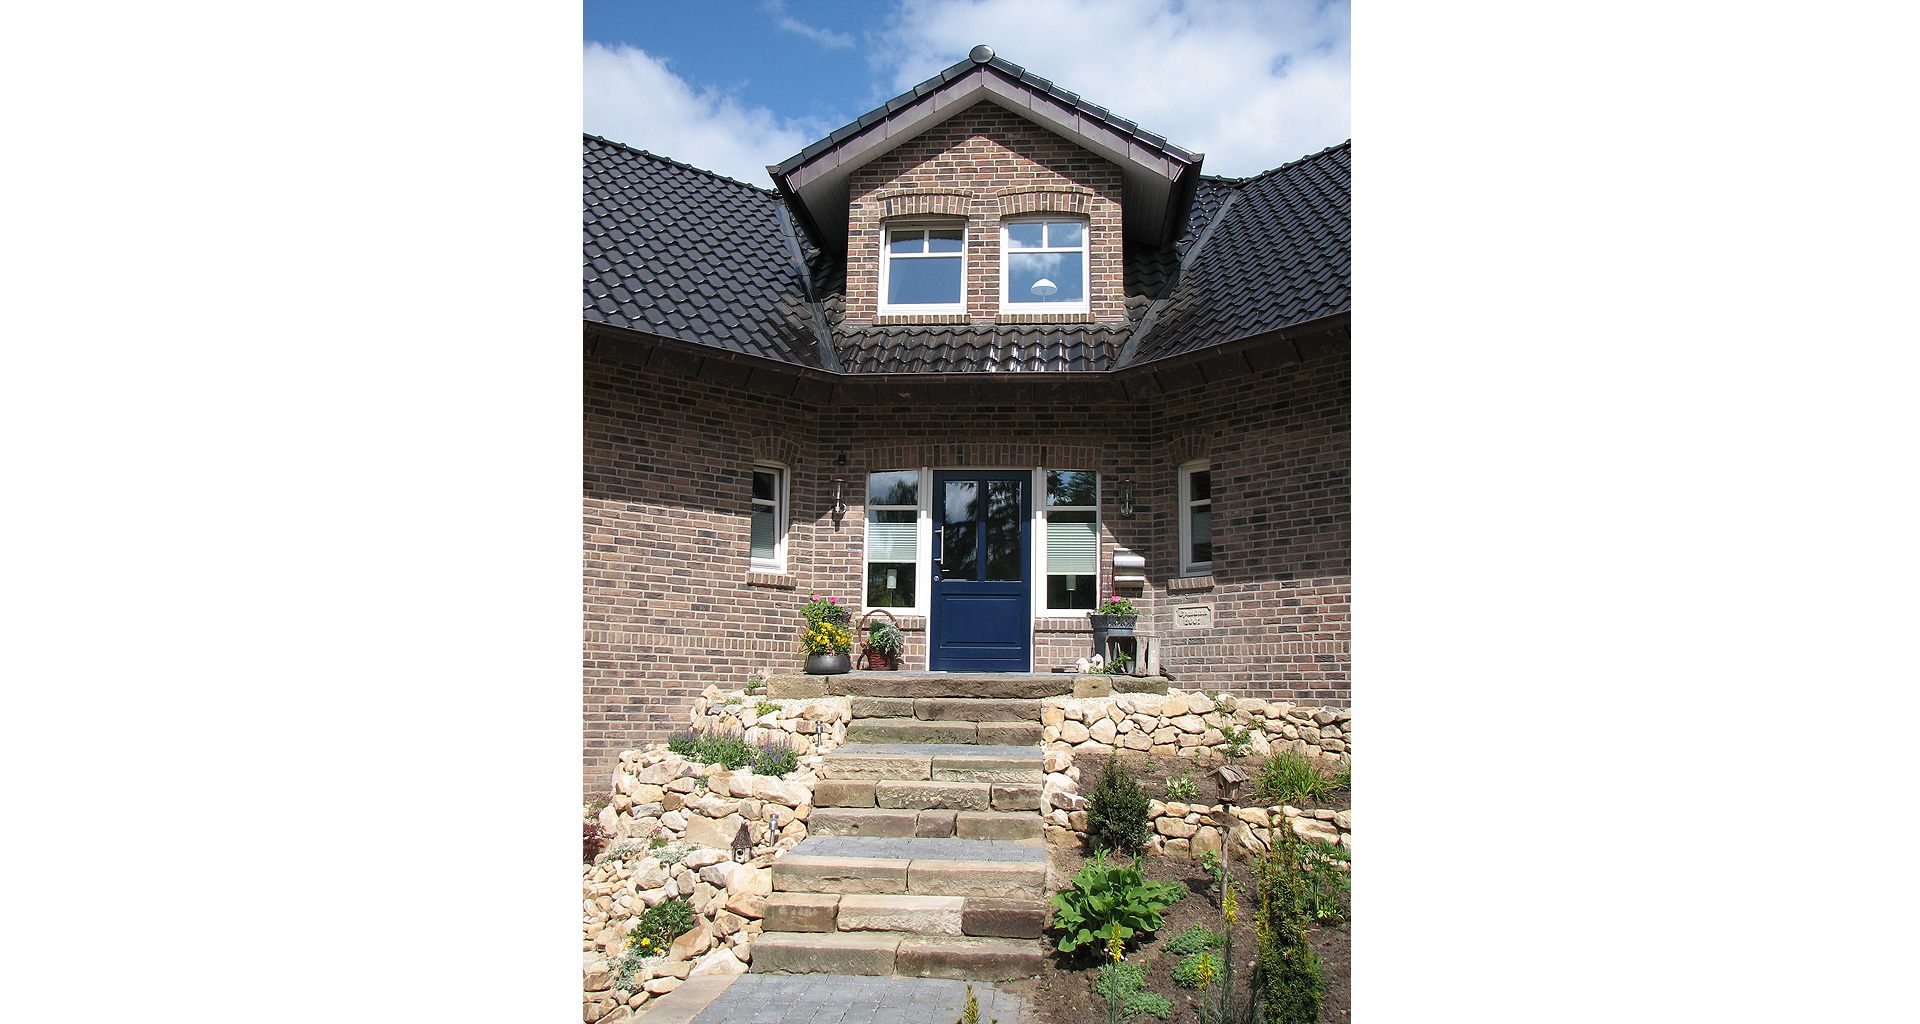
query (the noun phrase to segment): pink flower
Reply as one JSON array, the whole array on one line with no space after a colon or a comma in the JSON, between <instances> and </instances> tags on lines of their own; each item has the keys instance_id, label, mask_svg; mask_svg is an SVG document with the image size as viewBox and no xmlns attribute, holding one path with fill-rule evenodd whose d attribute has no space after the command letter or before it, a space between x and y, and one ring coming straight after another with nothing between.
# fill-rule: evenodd
<instances>
[{"instance_id":1,"label":"pink flower","mask_svg":"<svg viewBox=\"0 0 1920 1024\"><path fill-rule=\"evenodd\" d=\"M829 603L837 603L837 598L828 598Z\"/></svg>"}]
</instances>

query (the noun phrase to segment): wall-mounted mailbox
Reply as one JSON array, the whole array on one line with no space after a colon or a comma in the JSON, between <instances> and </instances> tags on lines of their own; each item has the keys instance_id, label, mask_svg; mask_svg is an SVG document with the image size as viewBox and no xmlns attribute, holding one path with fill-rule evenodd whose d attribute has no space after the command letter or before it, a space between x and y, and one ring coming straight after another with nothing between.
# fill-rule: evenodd
<instances>
[{"instance_id":1,"label":"wall-mounted mailbox","mask_svg":"<svg viewBox=\"0 0 1920 1024\"><path fill-rule=\"evenodd\" d=\"M1113 556L1113 582L1116 587L1127 586L1144 587L1146 583L1145 566L1145 557L1123 548L1115 548Z\"/></svg>"}]
</instances>

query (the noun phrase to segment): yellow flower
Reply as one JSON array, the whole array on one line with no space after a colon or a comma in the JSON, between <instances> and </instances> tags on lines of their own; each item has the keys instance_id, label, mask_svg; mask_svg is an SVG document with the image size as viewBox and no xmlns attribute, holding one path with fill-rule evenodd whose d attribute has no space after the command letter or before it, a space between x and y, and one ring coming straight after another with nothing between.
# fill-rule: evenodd
<instances>
[{"instance_id":1,"label":"yellow flower","mask_svg":"<svg viewBox=\"0 0 1920 1024\"><path fill-rule=\"evenodd\" d=\"M1225 884L1225 891L1222 902L1222 910L1225 921L1230 926L1234 923L1237 915L1237 906L1233 887L1230 880Z\"/></svg>"},{"instance_id":2,"label":"yellow flower","mask_svg":"<svg viewBox=\"0 0 1920 1024\"><path fill-rule=\"evenodd\" d=\"M1107 949L1111 959L1117 962L1124 959L1124 951L1125 947L1124 940L1116 934L1110 939Z\"/></svg>"},{"instance_id":3,"label":"yellow flower","mask_svg":"<svg viewBox=\"0 0 1920 1024\"><path fill-rule=\"evenodd\" d=\"M1195 970L1199 983L1198 987L1203 990L1209 987L1216 974L1216 963L1211 952L1203 952L1195 965Z\"/></svg>"}]
</instances>

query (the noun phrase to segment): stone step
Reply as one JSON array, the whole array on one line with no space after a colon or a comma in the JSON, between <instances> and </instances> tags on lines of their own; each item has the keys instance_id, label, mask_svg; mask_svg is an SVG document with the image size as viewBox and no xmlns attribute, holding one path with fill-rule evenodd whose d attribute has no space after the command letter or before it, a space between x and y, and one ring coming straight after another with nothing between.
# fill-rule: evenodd
<instances>
[{"instance_id":1,"label":"stone step","mask_svg":"<svg viewBox=\"0 0 1920 1024\"><path fill-rule=\"evenodd\" d=\"M827 696L898 698L961 698L1027 700L1056 696L1105 697L1111 692L1167 693L1168 682L1164 677L1058 673L855 672L836 675L782 674L766 678L766 697L772 700L817 698Z\"/></svg>"},{"instance_id":2,"label":"stone step","mask_svg":"<svg viewBox=\"0 0 1920 1024\"><path fill-rule=\"evenodd\" d=\"M821 779L839 781L924 781L1041 783L1042 759L1038 746L971 744L935 744L855 743L844 745L825 755L820 771Z\"/></svg>"},{"instance_id":3,"label":"stone step","mask_svg":"<svg viewBox=\"0 0 1920 1024\"><path fill-rule=\"evenodd\" d=\"M920 934L890 931L820 933L768 931L755 940L751 969L753 973L805 974L810 973L869 976L929 977L977 981L1006 981L1038 975L1045 959L1042 945L1032 940Z\"/></svg>"},{"instance_id":4,"label":"stone step","mask_svg":"<svg viewBox=\"0 0 1920 1024\"><path fill-rule=\"evenodd\" d=\"M867 976L891 976L894 971L896 950L902 938L899 933L877 932L818 933L811 932L764 931L753 943L752 973L818 973Z\"/></svg>"},{"instance_id":5,"label":"stone step","mask_svg":"<svg viewBox=\"0 0 1920 1024\"><path fill-rule=\"evenodd\" d=\"M1000 814L956 812L973 815L961 826L970 835L1030 835L1025 840L917 837L839 836L810 836L773 865L771 905L785 906L790 902L778 898L781 893L960 896L1045 900L1046 846L1040 837L1044 822L1038 814L1027 812Z\"/></svg>"},{"instance_id":6,"label":"stone step","mask_svg":"<svg viewBox=\"0 0 1920 1024\"><path fill-rule=\"evenodd\" d=\"M814 805L817 809L850 809L865 808L1031 811L1041 811L1042 786L1034 782L934 782L930 780L896 780L824 779L815 784Z\"/></svg>"},{"instance_id":7,"label":"stone step","mask_svg":"<svg viewBox=\"0 0 1920 1024\"><path fill-rule=\"evenodd\" d=\"M912 894L1041 900L1047 897L1045 862L983 861L967 860L915 859L910 862L906 892Z\"/></svg>"},{"instance_id":8,"label":"stone step","mask_svg":"<svg viewBox=\"0 0 1920 1024\"><path fill-rule=\"evenodd\" d=\"M918 933L1010 938L1041 938L1050 919L1051 906L1042 899L938 896L903 894L847 894L777 892L765 899L763 925L767 932L814 932L892 930Z\"/></svg>"},{"instance_id":9,"label":"stone step","mask_svg":"<svg viewBox=\"0 0 1920 1024\"><path fill-rule=\"evenodd\" d=\"M961 896L1040 900L1046 898L1046 861L1009 861L930 858L915 859L788 855L774 866L773 885L774 891L837 894ZM931 840L893 840L899 843Z\"/></svg>"},{"instance_id":10,"label":"stone step","mask_svg":"<svg viewBox=\"0 0 1920 1024\"><path fill-rule=\"evenodd\" d=\"M892 718L916 718L927 721L964 722L1040 722L1042 703L1037 699L992 699L949 697L856 697L850 698L853 719Z\"/></svg>"},{"instance_id":11,"label":"stone step","mask_svg":"<svg viewBox=\"0 0 1920 1024\"><path fill-rule=\"evenodd\" d=\"M896 976L998 982L1033 977L1041 972L1045 959L1044 947L1034 940L1024 939L906 935L896 948L893 970Z\"/></svg>"},{"instance_id":12,"label":"stone step","mask_svg":"<svg viewBox=\"0 0 1920 1024\"><path fill-rule=\"evenodd\" d=\"M907 717L897 718L856 718L845 727L847 742L892 744L896 743L962 745L1018 745L1039 744L1043 727L1038 721L942 721Z\"/></svg>"},{"instance_id":13,"label":"stone step","mask_svg":"<svg viewBox=\"0 0 1920 1024\"><path fill-rule=\"evenodd\" d=\"M816 808L808 820L810 835L825 837L918 838L955 838L973 840L1028 840L1044 838L1045 819L1034 810L1008 811L972 811L947 809L877 808Z\"/></svg>"}]
</instances>

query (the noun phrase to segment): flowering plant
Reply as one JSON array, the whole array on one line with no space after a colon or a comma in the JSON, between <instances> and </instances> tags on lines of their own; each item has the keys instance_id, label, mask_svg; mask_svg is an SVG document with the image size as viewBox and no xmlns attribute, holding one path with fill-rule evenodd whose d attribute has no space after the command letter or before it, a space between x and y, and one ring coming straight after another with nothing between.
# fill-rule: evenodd
<instances>
[{"instance_id":1,"label":"flowering plant","mask_svg":"<svg viewBox=\"0 0 1920 1024\"><path fill-rule=\"evenodd\" d=\"M843 626L830 620L824 620L812 624L803 636L802 642L807 655L838 654L850 654L852 639L852 633Z\"/></svg>"},{"instance_id":2,"label":"flowering plant","mask_svg":"<svg viewBox=\"0 0 1920 1024\"><path fill-rule=\"evenodd\" d=\"M824 621L833 621L844 625L850 618L849 610L838 603L837 598L829 597L823 598L816 593L810 595L809 601L802 605L801 611L810 627L815 626Z\"/></svg>"}]
</instances>

